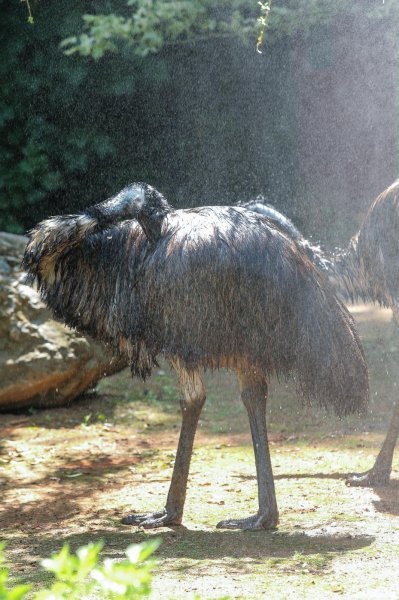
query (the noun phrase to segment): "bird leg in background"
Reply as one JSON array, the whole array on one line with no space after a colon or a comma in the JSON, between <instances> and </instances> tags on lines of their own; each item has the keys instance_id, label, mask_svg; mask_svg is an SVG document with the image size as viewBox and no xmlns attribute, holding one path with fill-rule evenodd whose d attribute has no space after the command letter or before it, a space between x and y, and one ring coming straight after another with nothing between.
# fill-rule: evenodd
<instances>
[{"instance_id":1,"label":"bird leg in background","mask_svg":"<svg viewBox=\"0 0 399 600\"><path fill-rule=\"evenodd\" d=\"M393 321L397 328L398 326L399 328L399 304L395 304L391 307L392 309L393 317Z\"/></svg>"},{"instance_id":2,"label":"bird leg in background","mask_svg":"<svg viewBox=\"0 0 399 600\"><path fill-rule=\"evenodd\" d=\"M149 514L130 514L122 519L122 523L132 525L139 525L146 528L154 528L169 525L180 525L182 520L190 464L195 434L200 415L205 399L205 389L199 371L187 371L177 362L173 364L177 372L181 396L182 425L171 482L165 508L161 511Z\"/></svg>"},{"instance_id":3,"label":"bird leg in background","mask_svg":"<svg viewBox=\"0 0 399 600\"><path fill-rule=\"evenodd\" d=\"M256 514L246 518L224 520L217 524L217 528L253 530L272 529L276 527L279 519L275 493L274 482L268 444L266 421L266 402L268 389L266 380L260 374L237 372L241 391L241 397L248 414L254 450L257 474L259 510Z\"/></svg>"},{"instance_id":4,"label":"bird leg in background","mask_svg":"<svg viewBox=\"0 0 399 600\"><path fill-rule=\"evenodd\" d=\"M368 471L358 474L353 474L347 479L347 484L351 486L372 487L385 486L389 485L391 471L394 451L399 435L399 403L395 405L394 412L389 427L387 435L373 467Z\"/></svg>"}]
</instances>

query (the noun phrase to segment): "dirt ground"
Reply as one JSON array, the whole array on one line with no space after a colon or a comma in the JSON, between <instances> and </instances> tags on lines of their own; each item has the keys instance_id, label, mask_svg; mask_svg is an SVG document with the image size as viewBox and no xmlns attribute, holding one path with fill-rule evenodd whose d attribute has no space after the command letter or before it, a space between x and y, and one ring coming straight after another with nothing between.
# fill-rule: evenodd
<instances>
[{"instance_id":1,"label":"dirt ground","mask_svg":"<svg viewBox=\"0 0 399 600\"><path fill-rule=\"evenodd\" d=\"M7 557L14 581L34 581L37 585L49 580L39 563L68 540L73 549L89 541L106 540L105 555L120 558L128 545L155 535L163 540L157 554L159 562L154 575L153 598L235 598L330 598L399 599L399 451L396 456L390 487L373 489L351 488L345 485L346 474L370 468L384 437L394 401L398 401L399 367L399 334L391 322L391 312L361 305L354 307L369 363L372 396L368 415L340 420L319 410L299 405L291 384L272 382L268 415L272 456L280 514L280 528L271 532L242 532L215 530L215 524L224 517L247 516L256 510L257 499L255 470L249 430L233 372L206 373L207 405L200 423L192 465L183 527L146 531L120 524L120 518L132 509L143 512L163 507L168 487L180 423L174 376L165 368L159 369L146 385L132 379L127 371L102 381L96 390L67 408L0 415L0 515L1 539L7 542Z\"/></svg>"}]
</instances>

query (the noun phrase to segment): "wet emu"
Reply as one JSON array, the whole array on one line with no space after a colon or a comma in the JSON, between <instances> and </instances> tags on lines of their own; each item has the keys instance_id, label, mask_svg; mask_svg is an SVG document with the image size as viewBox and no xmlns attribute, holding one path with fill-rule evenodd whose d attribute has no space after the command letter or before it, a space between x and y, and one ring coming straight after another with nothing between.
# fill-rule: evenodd
<instances>
[{"instance_id":1,"label":"wet emu","mask_svg":"<svg viewBox=\"0 0 399 600\"><path fill-rule=\"evenodd\" d=\"M123 519L124 523L152 527L181 524L194 435L206 396L199 368L231 368L237 372L243 402L248 413L253 442L258 483L259 510L252 517L224 520L217 527L249 529L275 528L279 520L267 436L265 413L269 377L273 374L294 375L299 393L343 414L363 409L368 396L368 377L364 358L350 316L299 246L259 215L238 207L207 207L173 211L157 191L145 184L133 184L108 201L90 208L83 214L48 218L31 231L23 262L32 280L37 280L43 298L55 316L71 326L111 345L115 353L127 356L134 376L149 377L158 355L163 355L176 371L181 394L182 425L171 483L165 508L153 514L131 514ZM145 227L132 220L136 216Z\"/></svg>"},{"instance_id":2,"label":"wet emu","mask_svg":"<svg viewBox=\"0 0 399 600\"><path fill-rule=\"evenodd\" d=\"M353 302L357 299L373 302L392 309L397 324L399 324L399 179L378 196L370 206L359 232L353 237L347 250L331 256L326 255L317 247L311 246L289 219L271 207L259 201L254 201L241 205L267 217L300 244L315 263L329 278L344 296ZM396 402L391 420L385 440L372 468L364 473L354 474L347 481L348 485L366 486L384 486L389 484L394 451L399 435L399 402ZM314 251L315 257L311 257Z\"/></svg>"}]
</instances>

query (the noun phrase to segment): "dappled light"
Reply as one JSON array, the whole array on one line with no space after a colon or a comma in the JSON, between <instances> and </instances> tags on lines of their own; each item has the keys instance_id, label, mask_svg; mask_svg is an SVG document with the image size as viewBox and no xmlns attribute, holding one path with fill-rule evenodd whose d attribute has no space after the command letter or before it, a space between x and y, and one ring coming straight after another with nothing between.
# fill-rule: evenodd
<instances>
[{"instance_id":1,"label":"dappled light","mask_svg":"<svg viewBox=\"0 0 399 600\"><path fill-rule=\"evenodd\" d=\"M77 0L1 0L3 21L0 120L0 597L5 600L166 599L229 600L247 598L397 598L399 566L399 225L398 120L399 2L395 0L220 0L88 0L84 6Z\"/></svg>"}]
</instances>

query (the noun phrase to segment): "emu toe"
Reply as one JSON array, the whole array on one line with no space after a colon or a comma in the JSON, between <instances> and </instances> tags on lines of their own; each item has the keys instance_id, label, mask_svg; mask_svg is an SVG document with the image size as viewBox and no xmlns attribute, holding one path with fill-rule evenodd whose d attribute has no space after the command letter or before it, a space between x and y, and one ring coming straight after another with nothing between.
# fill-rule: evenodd
<instances>
[{"instance_id":1,"label":"emu toe","mask_svg":"<svg viewBox=\"0 0 399 600\"><path fill-rule=\"evenodd\" d=\"M181 525L181 517L178 517L177 512L167 511L165 508L164 510L157 512L145 514L136 514L134 513L122 518L121 523L127 525L136 525L147 529L173 525Z\"/></svg>"},{"instance_id":2,"label":"emu toe","mask_svg":"<svg viewBox=\"0 0 399 600\"><path fill-rule=\"evenodd\" d=\"M385 487L389 485L390 481L390 473L385 471L380 471L372 469L363 473L355 473L350 475L346 480L346 485L352 487Z\"/></svg>"},{"instance_id":3,"label":"emu toe","mask_svg":"<svg viewBox=\"0 0 399 600\"><path fill-rule=\"evenodd\" d=\"M268 511L266 514L260 514L258 513L249 517L240 519L230 519L219 522L216 527L220 529L231 529L252 530L254 531L259 530L274 529L277 527L279 519L277 512Z\"/></svg>"}]
</instances>

